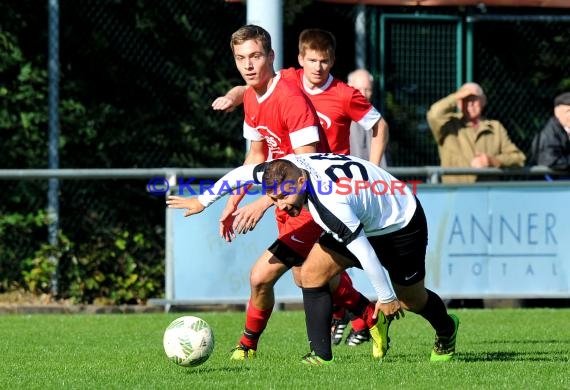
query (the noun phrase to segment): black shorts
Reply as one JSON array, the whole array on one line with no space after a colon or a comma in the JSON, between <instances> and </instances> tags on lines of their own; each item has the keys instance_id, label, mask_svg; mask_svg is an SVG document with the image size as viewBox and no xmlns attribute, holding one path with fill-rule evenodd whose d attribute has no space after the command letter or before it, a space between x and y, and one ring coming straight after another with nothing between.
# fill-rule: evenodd
<instances>
[{"instance_id":1,"label":"black shorts","mask_svg":"<svg viewBox=\"0 0 570 390\"><path fill-rule=\"evenodd\" d=\"M300 266L305 261L305 257L302 256L296 252L289 246L281 240L277 239L266 249L270 252L286 266L290 268L294 266Z\"/></svg>"},{"instance_id":2,"label":"black shorts","mask_svg":"<svg viewBox=\"0 0 570 390\"><path fill-rule=\"evenodd\" d=\"M417 205L415 213L407 226L395 232L384 235L367 237L381 263L388 272L392 282L400 285L407 286L415 284L425 278L425 258L428 239L428 233L426 217L420 202L416 199ZM360 262L347 248L344 244L338 241L330 234L326 233L319 240L320 245L354 261L356 267L362 268Z\"/></svg>"}]
</instances>

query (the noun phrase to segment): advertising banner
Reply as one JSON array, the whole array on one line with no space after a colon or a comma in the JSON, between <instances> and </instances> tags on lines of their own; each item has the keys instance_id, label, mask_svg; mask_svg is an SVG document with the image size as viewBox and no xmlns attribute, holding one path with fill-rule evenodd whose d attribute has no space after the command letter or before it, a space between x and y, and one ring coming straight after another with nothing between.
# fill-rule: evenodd
<instances>
[{"instance_id":1,"label":"advertising banner","mask_svg":"<svg viewBox=\"0 0 570 390\"><path fill-rule=\"evenodd\" d=\"M419 186L418 195L428 218L429 240L426 258L426 285L445 298L570 298L570 206L570 185L519 183L460 186ZM219 218L226 202L223 198L200 214L184 219L182 210L168 209L167 248L170 258L167 262L167 300L202 303L246 303L249 296L249 271L256 260L277 236L273 208L269 209L254 231L239 236L231 243L226 242L219 236ZM276 301L281 302L301 302L301 290L294 284L291 272L287 272L276 284ZM356 288L373 300L375 295L371 285L362 270L354 268L349 270ZM247 196L251 202L259 196Z\"/></svg>"}]
</instances>

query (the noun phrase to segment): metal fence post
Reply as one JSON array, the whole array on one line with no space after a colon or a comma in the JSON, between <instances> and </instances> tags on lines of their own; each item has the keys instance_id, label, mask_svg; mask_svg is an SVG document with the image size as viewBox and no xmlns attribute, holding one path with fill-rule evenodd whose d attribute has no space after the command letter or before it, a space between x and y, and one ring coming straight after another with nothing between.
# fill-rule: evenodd
<instances>
[{"instance_id":1,"label":"metal fence post","mask_svg":"<svg viewBox=\"0 0 570 390\"><path fill-rule=\"evenodd\" d=\"M174 257L173 250L174 246L173 237L173 212L166 207L165 210L165 282L165 298L167 302L164 308L164 312L169 312L171 308L170 302L174 301L175 298L174 293L175 289L174 282ZM177 184L177 176L176 172L169 172L165 175L169 184L169 188L165 198L172 194L173 189Z\"/></svg>"},{"instance_id":2,"label":"metal fence post","mask_svg":"<svg viewBox=\"0 0 570 390\"><path fill-rule=\"evenodd\" d=\"M48 167L51 169L59 169L59 163L58 149L59 145L59 114L58 110L59 96L59 4L58 0L49 0L49 20L48 63L49 85L49 99L48 103L49 121L49 135L48 152L49 160ZM48 223L48 243L55 247L58 243L59 211L59 179L55 178L50 178L48 188L48 203L47 207ZM51 277L51 292L54 296L58 294L58 260L54 255L49 258L54 266L54 271Z\"/></svg>"},{"instance_id":3,"label":"metal fence post","mask_svg":"<svg viewBox=\"0 0 570 390\"><path fill-rule=\"evenodd\" d=\"M366 6L363 4L356 5L355 31L355 60L356 68L367 68L366 37Z\"/></svg>"}]
</instances>

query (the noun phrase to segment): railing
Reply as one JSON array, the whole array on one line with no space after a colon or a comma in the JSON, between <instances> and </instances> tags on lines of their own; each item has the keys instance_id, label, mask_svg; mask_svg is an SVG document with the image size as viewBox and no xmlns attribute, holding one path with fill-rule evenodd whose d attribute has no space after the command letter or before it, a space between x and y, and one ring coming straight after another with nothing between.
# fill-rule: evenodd
<instances>
[{"instance_id":1,"label":"railing","mask_svg":"<svg viewBox=\"0 0 570 390\"><path fill-rule=\"evenodd\" d=\"M137 179L151 178L159 176L175 182L177 177L204 179L213 179L221 177L229 172L232 168L114 168L110 169L94 168L92 169L0 169L0 180L11 180L56 179ZM508 169L494 168L445 168L437 166L416 166L414 167L388 167L388 171L396 177L424 176L427 183L435 184L440 183L442 175L468 175L538 177L546 175L556 176L569 173L554 170L543 166L538 166Z\"/></svg>"}]
</instances>

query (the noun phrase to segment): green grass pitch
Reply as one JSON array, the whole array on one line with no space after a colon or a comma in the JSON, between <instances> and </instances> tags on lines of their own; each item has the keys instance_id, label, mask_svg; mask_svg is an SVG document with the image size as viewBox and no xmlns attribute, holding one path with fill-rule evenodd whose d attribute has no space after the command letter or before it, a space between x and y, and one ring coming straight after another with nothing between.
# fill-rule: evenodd
<instances>
[{"instance_id":1,"label":"green grass pitch","mask_svg":"<svg viewBox=\"0 0 570 390\"><path fill-rule=\"evenodd\" d=\"M243 326L244 312L210 312L139 314L57 315L49 314L0 316L0 389L306 389L570 389L570 309L466 309L453 311L461 320L455 361L448 363L429 363L429 357L434 335L428 324L417 315L408 312L405 318L393 323L390 330L391 348L385 361L380 364L372 359L370 342L358 347L334 346L335 364L324 367L306 367L298 359L308 351L304 325L304 314L299 311L279 311L274 313L260 343L256 360L245 362L229 362L229 351L237 341ZM167 360L162 347L162 332L171 321L182 315L196 315L206 320L213 327L216 343L214 353L206 363L193 369L180 367Z\"/></svg>"}]
</instances>

